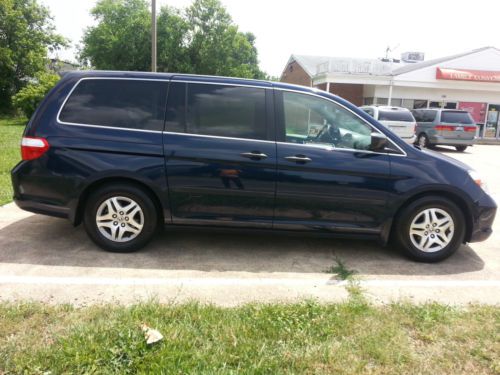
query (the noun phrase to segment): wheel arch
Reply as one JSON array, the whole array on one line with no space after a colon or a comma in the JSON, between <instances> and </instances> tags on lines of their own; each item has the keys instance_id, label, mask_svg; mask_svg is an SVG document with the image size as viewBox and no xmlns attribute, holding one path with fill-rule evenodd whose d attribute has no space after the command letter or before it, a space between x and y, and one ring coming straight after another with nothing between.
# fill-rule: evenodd
<instances>
[{"instance_id":1,"label":"wheel arch","mask_svg":"<svg viewBox=\"0 0 500 375\"><path fill-rule=\"evenodd\" d=\"M417 192L407 198L396 208L395 213L392 217L390 224L385 227L389 229L382 232L382 239L383 243L387 243L392 235L395 228L396 220L402 211L409 205L422 197L433 196L441 197L449 200L456 204L458 208L462 211L465 220L466 232L464 238L464 242L469 242L472 235L473 222L472 221L472 212L465 198L455 191L438 189L431 189L428 190Z\"/></svg>"},{"instance_id":2,"label":"wheel arch","mask_svg":"<svg viewBox=\"0 0 500 375\"><path fill-rule=\"evenodd\" d=\"M105 185L119 183L133 185L141 189L152 199L157 211L158 218L158 222L163 225L164 221L164 206L158 194L152 188L142 181L128 177L106 177L99 179L92 182L85 187L79 196L75 212L73 223L75 226L81 224L87 200L91 192Z\"/></svg>"}]
</instances>

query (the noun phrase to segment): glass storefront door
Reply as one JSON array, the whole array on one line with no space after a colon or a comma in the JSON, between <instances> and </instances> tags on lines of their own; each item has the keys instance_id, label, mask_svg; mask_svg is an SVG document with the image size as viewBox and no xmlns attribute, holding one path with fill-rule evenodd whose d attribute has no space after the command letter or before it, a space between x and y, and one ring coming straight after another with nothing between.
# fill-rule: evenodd
<instances>
[{"instance_id":1,"label":"glass storefront door","mask_svg":"<svg viewBox=\"0 0 500 375\"><path fill-rule=\"evenodd\" d=\"M490 104L488 108L487 116L486 121L486 125L484 131L484 138L493 138L498 137L499 129L500 115L500 105Z\"/></svg>"}]
</instances>

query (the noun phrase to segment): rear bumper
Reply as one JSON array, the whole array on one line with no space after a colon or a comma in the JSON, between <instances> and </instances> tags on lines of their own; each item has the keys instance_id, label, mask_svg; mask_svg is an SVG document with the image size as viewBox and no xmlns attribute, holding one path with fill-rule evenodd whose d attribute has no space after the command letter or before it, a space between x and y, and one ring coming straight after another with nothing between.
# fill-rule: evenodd
<instances>
[{"instance_id":1,"label":"rear bumper","mask_svg":"<svg viewBox=\"0 0 500 375\"><path fill-rule=\"evenodd\" d=\"M474 144L476 140L476 138L471 139L449 138L445 138L441 136L435 135L429 137L429 141L431 144L440 145L464 146L470 146Z\"/></svg>"},{"instance_id":2,"label":"rear bumper","mask_svg":"<svg viewBox=\"0 0 500 375\"><path fill-rule=\"evenodd\" d=\"M70 218L70 208L66 207L57 206L49 204L38 202L31 200L19 199L15 198L14 201L17 206L22 209L31 212L51 216L62 218Z\"/></svg>"},{"instance_id":3,"label":"rear bumper","mask_svg":"<svg viewBox=\"0 0 500 375\"><path fill-rule=\"evenodd\" d=\"M416 141L416 135L414 135L410 137L401 137L405 142L411 145L413 145Z\"/></svg>"}]
</instances>

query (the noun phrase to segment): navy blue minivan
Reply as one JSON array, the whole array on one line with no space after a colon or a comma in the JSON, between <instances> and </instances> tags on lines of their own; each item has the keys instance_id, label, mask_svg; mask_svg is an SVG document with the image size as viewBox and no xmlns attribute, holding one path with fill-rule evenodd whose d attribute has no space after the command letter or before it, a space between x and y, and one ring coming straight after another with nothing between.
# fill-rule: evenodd
<instances>
[{"instance_id":1,"label":"navy blue minivan","mask_svg":"<svg viewBox=\"0 0 500 375\"><path fill-rule=\"evenodd\" d=\"M46 97L28 123L22 141L22 160L12 171L15 201L20 208L33 212L67 218L75 225L83 223L90 238L105 250L127 252L142 248L163 224L182 226L211 226L326 233L343 237L374 238L385 244L390 241L415 260L428 262L439 261L450 255L463 243L485 240L491 233L497 205L485 191L481 180L471 168L453 159L406 143L371 117L343 99L316 89L274 82L190 75L123 72L84 71L68 73Z\"/></svg>"}]
</instances>

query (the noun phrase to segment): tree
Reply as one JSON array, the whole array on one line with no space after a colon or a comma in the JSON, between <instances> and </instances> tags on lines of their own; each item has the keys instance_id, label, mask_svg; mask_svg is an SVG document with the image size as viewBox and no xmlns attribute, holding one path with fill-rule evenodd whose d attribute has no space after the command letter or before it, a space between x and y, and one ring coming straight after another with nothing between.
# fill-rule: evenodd
<instances>
[{"instance_id":1,"label":"tree","mask_svg":"<svg viewBox=\"0 0 500 375\"><path fill-rule=\"evenodd\" d=\"M263 74L258 67L257 51L255 47L255 38L253 34L240 32L223 6L218 0L196 0L184 13L173 7L161 7L157 21L158 39L158 71L236 76L251 78L264 78ZM150 70L150 57L151 47L149 3L144 0L100 0L91 12L98 24L87 29L82 41L83 46L80 52L80 60L97 69L118 70L133 70L146 71Z\"/></svg>"},{"instance_id":2,"label":"tree","mask_svg":"<svg viewBox=\"0 0 500 375\"><path fill-rule=\"evenodd\" d=\"M92 65L95 69L110 70L134 70L145 71L149 70L151 65L150 54L151 41L150 30L151 21L148 6L145 0L100 0L90 12L97 22L97 26L87 28L82 41L83 47L80 51L79 58L83 65Z\"/></svg>"},{"instance_id":3,"label":"tree","mask_svg":"<svg viewBox=\"0 0 500 375\"><path fill-rule=\"evenodd\" d=\"M34 81L29 83L16 94L12 98L14 107L20 110L28 118L30 118L47 93L53 88L60 78L58 75L51 72L42 72L38 73Z\"/></svg>"},{"instance_id":4,"label":"tree","mask_svg":"<svg viewBox=\"0 0 500 375\"><path fill-rule=\"evenodd\" d=\"M53 51L67 44L67 40L56 33L49 11L35 0L0 0L0 111L6 111L11 109L12 105L11 97L29 82L35 76L46 69L48 51Z\"/></svg>"},{"instance_id":5,"label":"tree","mask_svg":"<svg viewBox=\"0 0 500 375\"><path fill-rule=\"evenodd\" d=\"M263 78L264 74L258 67L257 51L254 44L255 36L250 33L241 33L219 0L196 0L187 11L186 14L191 30L190 60L193 73L234 76L249 78Z\"/></svg>"},{"instance_id":6,"label":"tree","mask_svg":"<svg viewBox=\"0 0 500 375\"><path fill-rule=\"evenodd\" d=\"M162 7L157 20L157 70L165 72L191 72L188 52L189 42L188 38L189 26L187 22L182 16L179 10L173 7Z\"/></svg>"}]
</instances>

